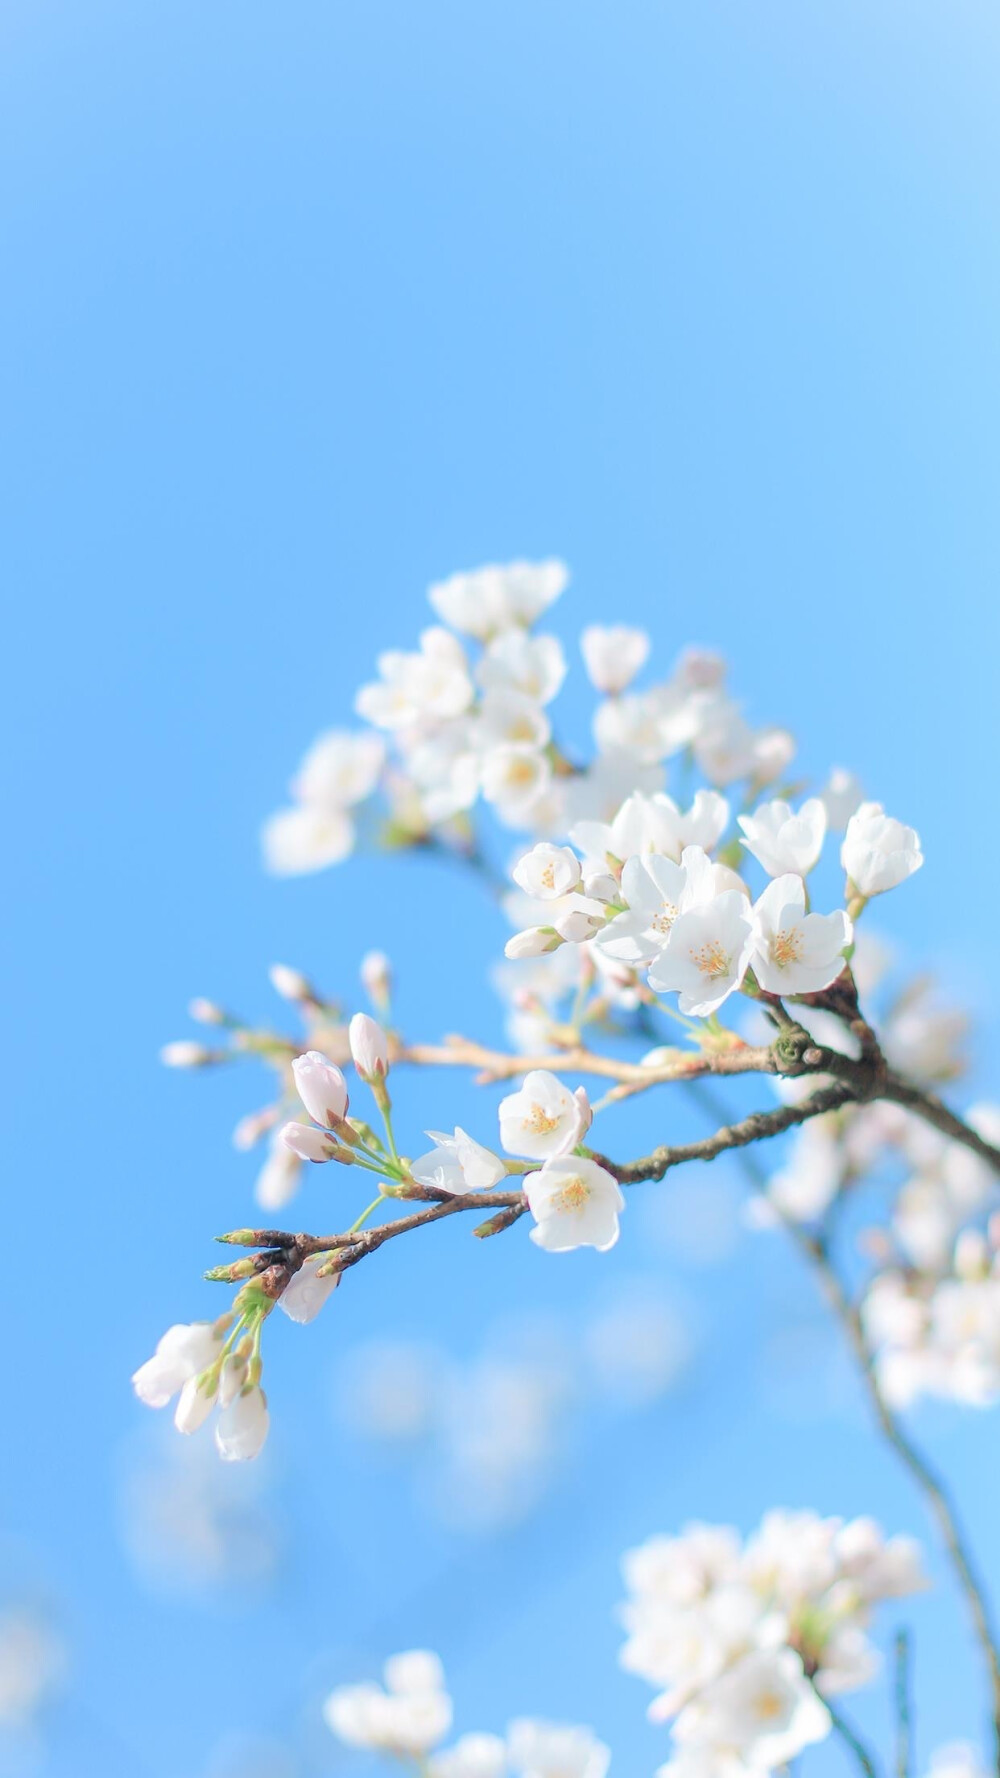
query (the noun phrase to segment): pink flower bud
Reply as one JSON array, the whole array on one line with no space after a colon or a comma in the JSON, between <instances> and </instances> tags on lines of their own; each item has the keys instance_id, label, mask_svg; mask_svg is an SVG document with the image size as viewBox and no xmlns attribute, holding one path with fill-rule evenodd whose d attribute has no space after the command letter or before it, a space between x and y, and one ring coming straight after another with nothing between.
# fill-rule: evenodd
<instances>
[{"instance_id":1,"label":"pink flower bud","mask_svg":"<svg viewBox=\"0 0 1000 1778\"><path fill-rule=\"evenodd\" d=\"M298 1057L291 1064L297 1090L305 1108L317 1124L333 1129L345 1118L348 1106L348 1094L346 1080L340 1069L319 1052L309 1051Z\"/></svg>"},{"instance_id":2,"label":"pink flower bud","mask_svg":"<svg viewBox=\"0 0 1000 1778\"><path fill-rule=\"evenodd\" d=\"M283 998L293 1002L297 1002L313 998L312 989L307 979L300 971L282 964L275 964L269 968L269 979L276 992Z\"/></svg>"},{"instance_id":3,"label":"pink flower bud","mask_svg":"<svg viewBox=\"0 0 1000 1778\"><path fill-rule=\"evenodd\" d=\"M358 1013L352 1017L349 1027L349 1040L354 1063L360 1076L369 1083L386 1075L388 1071L388 1050L386 1033L379 1023L366 1014Z\"/></svg>"},{"instance_id":4,"label":"pink flower bud","mask_svg":"<svg viewBox=\"0 0 1000 1778\"><path fill-rule=\"evenodd\" d=\"M296 1122L288 1122L280 1132L282 1143L301 1159L316 1163L328 1162L337 1155L340 1145L324 1132L312 1126Z\"/></svg>"}]
</instances>

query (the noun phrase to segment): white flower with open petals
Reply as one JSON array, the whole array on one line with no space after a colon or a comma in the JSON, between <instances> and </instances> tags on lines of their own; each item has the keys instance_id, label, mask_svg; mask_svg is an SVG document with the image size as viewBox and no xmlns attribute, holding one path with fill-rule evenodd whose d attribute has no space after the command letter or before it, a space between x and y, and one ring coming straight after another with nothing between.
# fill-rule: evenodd
<instances>
[{"instance_id":1,"label":"white flower with open petals","mask_svg":"<svg viewBox=\"0 0 1000 1778\"><path fill-rule=\"evenodd\" d=\"M679 859L681 848L679 834L679 811L671 798L661 792L651 795L637 792L624 800L611 822L581 820L571 829L570 836L573 843L594 866L604 869L609 858L621 862L638 853L654 852Z\"/></svg>"},{"instance_id":2,"label":"white flower with open petals","mask_svg":"<svg viewBox=\"0 0 1000 1778\"><path fill-rule=\"evenodd\" d=\"M829 1712L806 1679L800 1656L789 1647L751 1652L717 1678L701 1697L695 1698L680 1714L674 1724L674 1735L679 1743L693 1742L738 1751L749 1766L768 1773L793 1758L806 1746L825 1738L832 1728Z\"/></svg>"},{"instance_id":3,"label":"white flower with open petals","mask_svg":"<svg viewBox=\"0 0 1000 1778\"><path fill-rule=\"evenodd\" d=\"M503 1778L507 1770L507 1749L505 1741L499 1736L487 1733L473 1732L460 1737L452 1747L443 1750L432 1757L428 1767L430 1778Z\"/></svg>"},{"instance_id":4,"label":"white flower with open petals","mask_svg":"<svg viewBox=\"0 0 1000 1778\"><path fill-rule=\"evenodd\" d=\"M339 1284L342 1274L336 1270L322 1277L317 1275L321 1266L332 1257L327 1253L321 1252L306 1258L298 1271L294 1274L279 1300L279 1306L292 1321L305 1325L315 1318Z\"/></svg>"},{"instance_id":5,"label":"white flower with open petals","mask_svg":"<svg viewBox=\"0 0 1000 1778\"><path fill-rule=\"evenodd\" d=\"M486 641L492 636L513 626L532 624L564 590L569 578L567 567L558 559L536 563L519 561L506 565L487 565L477 570L455 574L429 588L428 598L437 615L445 622L480 641Z\"/></svg>"},{"instance_id":6,"label":"white flower with open petals","mask_svg":"<svg viewBox=\"0 0 1000 1778\"><path fill-rule=\"evenodd\" d=\"M387 651L378 656L379 680L363 686L356 695L355 706L357 713L380 729L401 730L428 719L444 720L462 715L472 703L474 692L462 643L446 629L432 626L421 633L419 652Z\"/></svg>"},{"instance_id":7,"label":"white flower with open petals","mask_svg":"<svg viewBox=\"0 0 1000 1778\"><path fill-rule=\"evenodd\" d=\"M674 922L681 912L712 899L716 891L713 865L701 847L690 847L684 852L681 864L659 854L634 855L623 865L621 893L628 910L616 916L599 932L595 941L607 955L634 965L650 963L664 947Z\"/></svg>"},{"instance_id":8,"label":"white flower with open petals","mask_svg":"<svg viewBox=\"0 0 1000 1778\"><path fill-rule=\"evenodd\" d=\"M699 846L709 852L718 844L729 822L730 806L728 800L717 791L702 789L696 793L688 811L678 814L678 836L682 847Z\"/></svg>"},{"instance_id":9,"label":"white flower with open petals","mask_svg":"<svg viewBox=\"0 0 1000 1778\"><path fill-rule=\"evenodd\" d=\"M477 677L485 692L497 691L519 693L542 706L556 697L565 677L567 665L561 643L556 637L548 635L533 636L521 629L509 629L489 644L478 666Z\"/></svg>"},{"instance_id":10,"label":"white flower with open petals","mask_svg":"<svg viewBox=\"0 0 1000 1778\"><path fill-rule=\"evenodd\" d=\"M133 1375L132 1381L136 1394L146 1405L157 1408L162 1407L192 1379L212 1365L222 1348L222 1340L211 1322L197 1322L189 1324L174 1324L160 1339L153 1357L146 1361Z\"/></svg>"},{"instance_id":11,"label":"white flower with open petals","mask_svg":"<svg viewBox=\"0 0 1000 1778\"><path fill-rule=\"evenodd\" d=\"M327 810L346 809L365 799L376 786L385 759L385 744L380 735L370 732L333 730L320 735L304 757L291 787L296 803Z\"/></svg>"},{"instance_id":12,"label":"white flower with open petals","mask_svg":"<svg viewBox=\"0 0 1000 1778\"><path fill-rule=\"evenodd\" d=\"M491 1188L507 1175L504 1163L497 1155L471 1137L457 1125L453 1135L436 1131L427 1131L436 1147L410 1164L410 1171L416 1182L458 1194Z\"/></svg>"},{"instance_id":13,"label":"white flower with open petals","mask_svg":"<svg viewBox=\"0 0 1000 1778\"><path fill-rule=\"evenodd\" d=\"M739 890L726 890L708 903L679 914L668 933L666 943L649 971L649 983L658 992L679 992L679 1010L687 1016L709 1017L741 983L746 973L755 935L747 899Z\"/></svg>"},{"instance_id":14,"label":"white flower with open petals","mask_svg":"<svg viewBox=\"0 0 1000 1778\"><path fill-rule=\"evenodd\" d=\"M342 861L354 850L355 826L350 816L343 809L327 809L303 805L280 810L267 820L262 830L262 843L266 867L275 875L289 876L309 873Z\"/></svg>"},{"instance_id":15,"label":"white flower with open petals","mask_svg":"<svg viewBox=\"0 0 1000 1778\"><path fill-rule=\"evenodd\" d=\"M420 1761L441 1741L451 1726L452 1710L439 1659L429 1651L417 1650L389 1658L384 1668L385 1690L374 1683L337 1687L324 1703L323 1716L332 1733L349 1746L377 1750Z\"/></svg>"},{"instance_id":16,"label":"white flower with open petals","mask_svg":"<svg viewBox=\"0 0 1000 1778\"><path fill-rule=\"evenodd\" d=\"M508 1752L511 1765L518 1778L605 1778L611 1759L610 1749L587 1727L556 1724L534 1719L517 1719L508 1726Z\"/></svg>"},{"instance_id":17,"label":"white flower with open petals","mask_svg":"<svg viewBox=\"0 0 1000 1778\"><path fill-rule=\"evenodd\" d=\"M760 986L770 993L792 995L818 992L832 983L844 968L844 951L852 938L853 924L842 909L826 915L806 912L805 887L800 876L787 874L775 878L753 906L754 937L751 964Z\"/></svg>"},{"instance_id":18,"label":"white flower with open petals","mask_svg":"<svg viewBox=\"0 0 1000 1778\"><path fill-rule=\"evenodd\" d=\"M915 830L886 815L880 803L869 802L861 804L849 821L841 851L841 861L849 879L859 894L867 898L895 887L921 867L923 860L919 837Z\"/></svg>"},{"instance_id":19,"label":"white flower with open petals","mask_svg":"<svg viewBox=\"0 0 1000 1778\"><path fill-rule=\"evenodd\" d=\"M581 636L581 650L588 676L597 690L607 695L615 695L623 691L645 664L650 652L650 639L646 631L622 625L606 626L593 625L585 628Z\"/></svg>"},{"instance_id":20,"label":"white flower with open petals","mask_svg":"<svg viewBox=\"0 0 1000 1778\"><path fill-rule=\"evenodd\" d=\"M508 1153L532 1159L545 1160L566 1154L579 1142L585 1126L580 1100L548 1070L533 1070L527 1074L519 1091L504 1098L499 1105L501 1144Z\"/></svg>"},{"instance_id":21,"label":"white flower with open petals","mask_svg":"<svg viewBox=\"0 0 1000 1778\"><path fill-rule=\"evenodd\" d=\"M785 800L778 799L759 805L752 815L738 818L744 837L742 843L758 860L773 878L792 871L804 877L818 861L825 837L827 818L825 805L819 797L804 801L797 814Z\"/></svg>"},{"instance_id":22,"label":"white flower with open petals","mask_svg":"<svg viewBox=\"0 0 1000 1778\"><path fill-rule=\"evenodd\" d=\"M490 749L482 758L482 793L486 801L494 805L501 818L510 825L519 826L526 823L533 808L545 794L551 781L551 764L543 752L524 746L503 745Z\"/></svg>"},{"instance_id":23,"label":"white flower with open petals","mask_svg":"<svg viewBox=\"0 0 1000 1778\"><path fill-rule=\"evenodd\" d=\"M537 1226L531 1232L532 1242L549 1251L567 1251L583 1246L591 1246L602 1252L614 1247L619 1235L619 1216L626 1203L615 1177L591 1160L574 1155L549 1161L537 1172L526 1175L523 1184L529 1208Z\"/></svg>"},{"instance_id":24,"label":"white flower with open petals","mask_svg":"<svg viewBox=\"0 0 1000 1778\"><path fill-rule=\"evenodd\" d=\"M568 847L559 847L547 842L540 842L519 860L512 873L514 882L528 895L543 900L554 899L571 893L581 881L581 865L574 852Z\"/></svg>"}]
</instances>

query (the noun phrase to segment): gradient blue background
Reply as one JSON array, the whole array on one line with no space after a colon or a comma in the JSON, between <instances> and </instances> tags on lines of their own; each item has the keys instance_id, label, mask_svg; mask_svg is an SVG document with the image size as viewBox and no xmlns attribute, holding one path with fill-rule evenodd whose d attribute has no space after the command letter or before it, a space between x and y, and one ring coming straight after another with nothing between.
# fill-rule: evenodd
<instances>
[{"instance_id":1,"label":"gradient blue background","mask_svg":"<svg viewBox=\"0 0 1000 1778\"><path fill-rule=\"evenodd\" d=\"M892 1528L926 1531L919 1502L873 1442L852 1389L832 1386L820 1308L772 1241L748 1237L722 1269L696 1272L646 1243L656 1207L633 1203L617 1255L551 1262L517 1234L475 1250L452 1228L382 1254L311 1331L276 1326L267 1359L275 1431L267 1487L285 1526L285 1572L277 1589L236 1601L162 1600L141 1585L122 1551L117 1497L122 1444L148 1433L126 1379L168 1320L209 1311L210 1234L249 1215L252 1168L228 1146L231 1122L261 1096L246 1077L178 1078L155 1061L195 991L274 1018L265 965L281 957L349 994L360 952L381 944L398 960L408 1030L499 1029L484 973L504 930L475 887L432 864L356 859L338 873L282 885L259 871L255 833L316 730L342 719L377 650L415 637L429 580L484 560L561 553L575 573L554 625L570 644L582 622L626 615L652 628L663 665L692 638L722 646L755 718L794 726L811 772L841 761L923 835L929 864L881 919L912 957L941 967L986 1016L998 973L994 780L1000 374L1000 21L987 3L673 0L368 0L7 2L0 17L0 321L7 838L3 1436L0 1529L56 1606L73 1653L69 1690L47 1721L46 1773L204 1778L221 1739L247 1725L287 1746L296 1775L348 1766L316 1725L317 1691L416 1641L441 1648L466 1727L497 1726L518 1710L592 1721L615 1747L618 1778L653 1770L666 1741L643 1722L646 1688L615 1670L618 1552L693 1515L751 1524L771 1502L880 1515ZM429 1334L463 1350L514 1300L578 1312L614 1269L662 1276L699 1322L698 1353L677 1395L626 1424L593 1415L541 1513L492 1545L428 1530L404 1481L343 1440L324 1395L336 1350L379 1331ZM964 1623L947 1592L915 1604L921 1746L981 1730L980 1691ZM990 1571L998 1575L995 1421L939 1409L918 1415L918 1430L943 1444ZM459 1079L401 1085L404 1127L488 1117ZM777 1395L767 1381L770 1346L802 1338L823 1364ZM621 1150L693 1123L667 1102L618 1123ZM300 1220L340 1220L328 1197L351 1187L311 1179ZM856 1714L887 1745L888 1706L876 1689ZM998 1088L984 1045L978 1082Z\"/></svg>"}]
</instances>

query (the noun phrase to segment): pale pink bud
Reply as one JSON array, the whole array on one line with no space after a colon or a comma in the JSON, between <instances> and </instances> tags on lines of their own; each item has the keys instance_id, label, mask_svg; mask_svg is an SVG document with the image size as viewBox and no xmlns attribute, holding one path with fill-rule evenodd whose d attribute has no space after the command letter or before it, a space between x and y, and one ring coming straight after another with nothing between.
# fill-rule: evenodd
<instances>
[{"instance_id":1,"label":"pale pink bud","mask_svg":"<svg viewBox=\"0 0 1000 1778\"><path fill-rule=\"evenodd\" d=\"M579 1086L573 1094L579 1108L580 1119L577 1139L581 1140L591 1127L593 1120L593 1112L585 1087Z\"/></svg>"},{"instance_id":2,"label":"pale pink bud","mask_svg":"<svg viewBox=\"0 0 1000 1778\"><path fill-rule=\"evenodd\" d=\"M606 924L607 910L603 903L584 895L576 895L564 911L556 916L554 923L557 932L568 942L581 943L589 939Z\"/></svg>"},{"instance_id":3,"label":"pale pink bud","mask_svg":"<svg viewBox=\"0 0 1000 1778\"><path fill-rule=\"evenodd\" d=\"M311 986L306 977L300 971L280 963L271 966L269 970L269 978L274 989L281 997L294 1003L314 998Z\"/></svg>"},{"instance_id":4,"label":"pale pink bud","mask_svg":"<svg viewBox=\"0 0 1000 1778\"><path fill-rule=\"evenodd\" d=\"M346 1080L340 1069L319 1052L309 1051L298 1057L291 1064L297 1090L306 1109L315 1122L332 1129L345 1118L348 1106L348 1094Z\"/></svg>"},{"instance_id":5,"label":"pale pink bud","mask_svg":"<svg viewBox=\"0 0 1000 1778\"><path fill-rule=\"evenodd\" d=\"M357 1012L352 1018L349 1025L349 1039L352 1056L358 1072L367 1083L386 1076L388 1070L388 1049L386 1033L379 1023L366 1014Z\"/></svg>"},{"instance_id":6,"label":"pale pink bud","mask_svg":"<svg viewBox=\"0 0 1000 1778\"><path fill-rule=\"evenodd\" d=\"M239 1120L233 1131L232 1139L234 1147L238 1150L244 1152L252 1148L276 1123L279 1113L278 1106L268 1106L256 1112L248 1114Z\"/></svg>"},{"instance_id":7,"label":"pale pink bud","mask_svg":"<svg viewBox=\"0 0 1000 1778\"><path fill-rule=\"evenodd\" d=\"M222 1008L207 998L195 997L189 1004L188 1008L189 1016L196 1022L212 1025L220 1025L225 1023L226 1015Z\"/></svg>"},{"instance_id":8,"label":"pale pink bud","mask_svg":"<svg viewBox=\"0 0 1000 1778\"><path fill-rule=\"evenodd\" d=\"M216 1389L199 1387L200 1378L196 1376L189 1379L181 1389L174 1418L176 1430L189 1435L198 1430L208 1418L216 1402Z\"/></svg>"},{"instance_id":9,"label":"pale pink bud","mask_svg":"<svg viewBox=\"0 0 1000 1778\"><path fill-rule=\"evenodd\" d=\"M384 1015L388 1012L390 1001L392 981L390 961L383 951L370 951L362 959L359 970L361 982L376 1009Z\"/></svg>"},{"instance_id":10,"label":"pale pink bud","mask_svg":"<svg viewBox=\"0 0 1000 1778\"><path fill-rule=\"evenodd\" d=\"M312 1126L290 1121L281 1130L281 1139L285 1146L301 1159L315 1163L331 1161L338 1152L340 1145L335 1142L323 1131Z\"/></svg>"},{"instance_id":11,"label":"pale pink bud","mask_svg":"<svg viewBox=\"0 0 1000 1778\"><path fill-rule=\"evenodd\" d=\"M176 1068L192 1068L206 1065L213 1060L213 1053L201 1043L193 1040L178 1040L165 1044L160 1051L160 1059L166 1066Z\"/></svg>"},{"instance_id":12,"label":"pale pink bud","mask_svg":"<svg viewBox=\"0 0 1000 1778\"><path fill-rule=\"evenodd\" d=\"M540 926L526 929L513 935L506 943L504 949L506 958L518 960L540 956L556 950L564 941L552 926Z\"/></svg>"}]
</instances>

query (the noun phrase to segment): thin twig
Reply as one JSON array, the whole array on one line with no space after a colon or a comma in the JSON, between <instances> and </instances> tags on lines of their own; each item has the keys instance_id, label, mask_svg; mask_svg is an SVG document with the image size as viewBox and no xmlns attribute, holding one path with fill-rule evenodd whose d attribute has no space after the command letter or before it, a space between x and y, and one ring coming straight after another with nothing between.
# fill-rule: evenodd
<instances>
[{"instance_id":1,"label":"thin twig","mask_svg":"<svg viewBox=\"0 0 1000 1778\"><path fill-rule=\"evenodd\" d=\"M910 1778L912 1755L912 1728L910 1702L909 1673L910 1642L907 1630L901 1627L897 1630L894 1645L894 1689L896 1716L896 1778Z\"/></svg>"}]
</instances>

